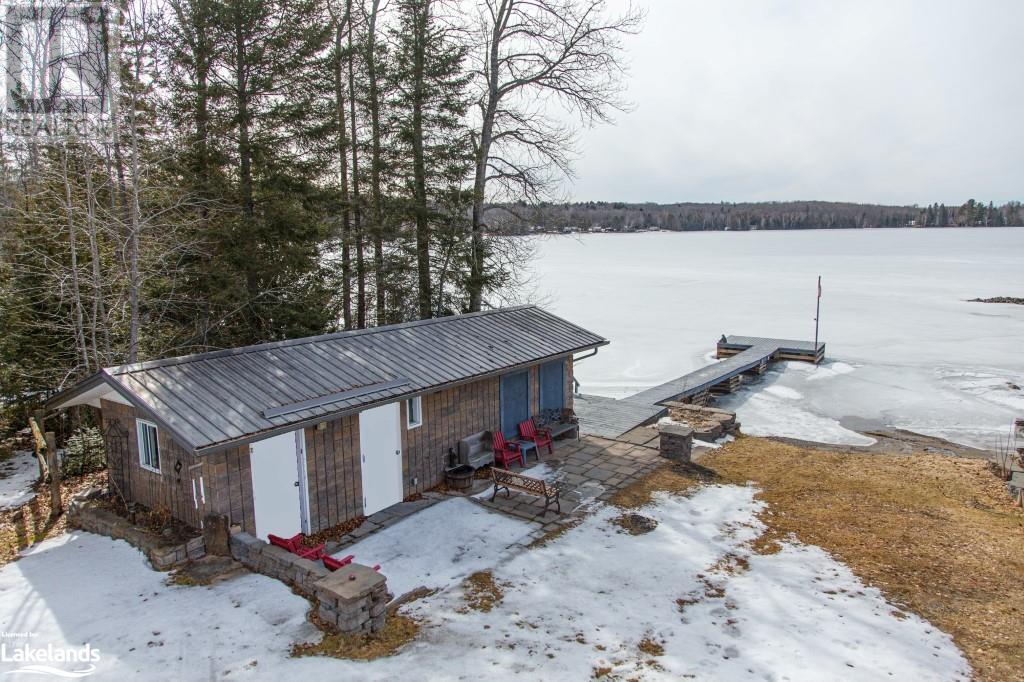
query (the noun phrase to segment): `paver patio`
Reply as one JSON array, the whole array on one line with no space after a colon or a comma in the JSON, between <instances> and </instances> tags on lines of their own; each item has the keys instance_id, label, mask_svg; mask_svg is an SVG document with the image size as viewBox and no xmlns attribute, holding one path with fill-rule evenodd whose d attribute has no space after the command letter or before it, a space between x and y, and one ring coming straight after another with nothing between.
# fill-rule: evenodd
<instances>
[{"instance_id":1,"label":"paver patio","mask_svg":"<svg viewBox=\"0 0 1024 682\"><path fill-rule=\"evenodd\" d=\"M477 480L471 492L471 499L491 509L543 524L540 534L572 520L574 513L595 500L606 501L618 491L654 470L662 461L657 446L657 430L639 427L619 440L585 435L578 440L570 439L555 440L553 453L542 452L539 459L530 451L526 469L513 465L513 470L543 479L561 487L561 512L552 504L545 515L543 498L513 491L506 497L504 490L492 501L490 497L493 487L488 478ZM451 496L461 496L454 493L427 492L420 499L400 503L371 515L361 525L335 541L328 541L326 550L333 554L428 507Z\"/></svg>"},{"instance_id":2,"label":"paver patio","mask_svg":"<svg viewBox=\"0 0 1024 682\"><path fill-rule=\"evenodd\" d=\"M485 506L532 521L540 521L547 524L564 520L581 507L594 500L606 501L619 490L651 472L663 462L658 449L635 443L594 436L585 435L579 440L556 440L553 454L542 452L539 463L531 454L526 469L512 468L527 475L544 479L561 487L561 512L554 511L553 505L544 515L544 499L513 491L507 497L502 490L492 502L490 492L493 488L488 480L475 489L474 499Z\"/></svg>"}]
</instances>

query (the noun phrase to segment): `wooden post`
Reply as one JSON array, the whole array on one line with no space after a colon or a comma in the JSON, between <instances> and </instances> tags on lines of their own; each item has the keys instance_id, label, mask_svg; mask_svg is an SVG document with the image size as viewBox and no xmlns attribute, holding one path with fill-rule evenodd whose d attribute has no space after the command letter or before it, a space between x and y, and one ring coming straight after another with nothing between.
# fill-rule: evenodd
<instances>
[{"instance_id":1,"label":"wooden post","mask_svg":"<svg viewBox=\"0 0 1024 682\"><path fill-rule=\"evenodd\" d=\"M46 443L46 452L47 462L50 473L50 485L51 499L50 518L54 518L63 512L61 496L61 470L57 451L55 433L51 431L45 433Z\"/></svg>"},{"instance_id":2,"label":"wooden post","mask_svg":"<svg viewBox=\"0 0 1024 682\"><path fill-rule=\"evenodd\" d=\"M35 410L34 417L30 422L32 432L35 445L35 452L39 468L39 479L44 480L46 476L46 467L44 459L45 447L46 444L43 435L45 414L44 410Z\"/></svg>"}]
</instances>

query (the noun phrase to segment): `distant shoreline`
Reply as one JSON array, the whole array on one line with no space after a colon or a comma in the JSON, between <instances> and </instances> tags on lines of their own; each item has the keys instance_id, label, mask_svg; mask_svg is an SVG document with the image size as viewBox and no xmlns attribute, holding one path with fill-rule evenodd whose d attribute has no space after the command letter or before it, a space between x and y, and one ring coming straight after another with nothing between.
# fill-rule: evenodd
<instances>
[{"instance_id":1,"label":"distant shoreline","mask_svg":"<svg viewBox=\"0 0 1024 682\"><path fill-rule=\"evenodd\" d=\"M766 228L755 227L749 228L719 228L697 229L648 228L574 227L537 227L527 230L492 232L506 236L563 235L594 234L637 234L670 233L747 232L795 232L824 231L873 231L896 230L934 231L955 230L1022 229L1024 225L986 226L920 226L907 225L901 226L835 227L818 226L814 227Z\"/></svg>"},{"instance_id":2,"label":"distant shoreline","mask_svg":"<svg viewBox=\"0 0 1024 682\"><path fill-rule=\"evenodd\" d=\"M969 299L969 302L994 303L1024 305L1024 298L1000 296L998 297Z\"/></svg>"}]
</instances>

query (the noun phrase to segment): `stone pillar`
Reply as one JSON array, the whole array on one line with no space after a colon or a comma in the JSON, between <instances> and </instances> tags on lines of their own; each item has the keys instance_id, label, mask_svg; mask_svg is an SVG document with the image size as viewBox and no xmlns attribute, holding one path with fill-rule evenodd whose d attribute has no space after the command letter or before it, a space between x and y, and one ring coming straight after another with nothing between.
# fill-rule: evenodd
<instances>
[{"instance_id":1,"label":"stone pillar","mask_svg":"<svg viewBox=\"0 0 1024 682\"><path fill-rule=\"evenodd\" d=\"M662 456L675 461L690 462L693 437L693 429L685 425L674 423L662 423L658 427L660 438L660 452Z\"/></svg>"},{"instance_id":2,"label":"stone pillar","mask_svg":"<svg viewBox=\"0 0 1024 682\"><path fill-rule=\"evenodd\" d=\"M376 632L383 628L386 617L386 607L392 596L387 592L386 577L369 567L357 564L350 564L332 573L315 584L316 597L319 604L318 614L322 619L333 624L343 633L367 633Z\"/></svg>"}]
</instances>

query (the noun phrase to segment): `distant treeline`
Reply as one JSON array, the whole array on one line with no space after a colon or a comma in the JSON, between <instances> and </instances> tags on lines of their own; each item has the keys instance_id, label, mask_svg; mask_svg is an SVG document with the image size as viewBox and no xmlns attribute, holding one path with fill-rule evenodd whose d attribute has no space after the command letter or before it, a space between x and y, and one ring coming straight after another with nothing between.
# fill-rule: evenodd
<instances>
[{"instance_id":1,"label":"distant treeline","mask_svg":"<svg viewBox=\"0 0 1024 682\"><path fill-rule=\"evenodd\" d=\"M933 227L956 226L1024 226L1024 212L1019 201L1000 206L971 199L959 207L936 204L922 208L918 206L896 206L814 201L727 203L679 203L671 204L611 202L543 203L536 205L510 204L494 229L509 232L594 230L627 231L658 229L681 231L736 230L839 229L923 226Z\"/></svg>"}]
</instances>

